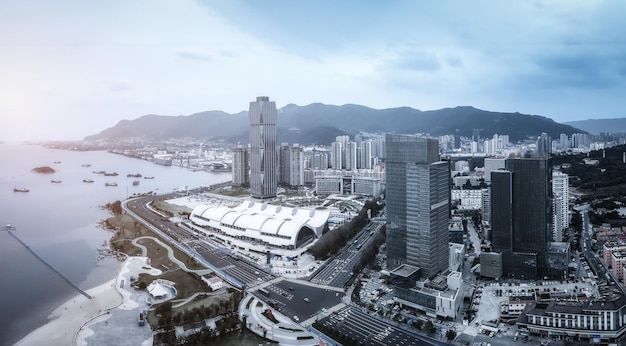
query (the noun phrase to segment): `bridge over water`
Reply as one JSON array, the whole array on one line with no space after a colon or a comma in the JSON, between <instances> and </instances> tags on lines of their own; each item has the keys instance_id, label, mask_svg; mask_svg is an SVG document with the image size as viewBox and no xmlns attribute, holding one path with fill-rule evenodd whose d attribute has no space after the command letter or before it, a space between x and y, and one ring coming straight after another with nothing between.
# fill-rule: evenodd
<instances>
[{"instance_id":1,"label":"bridge over water","mask_svg":"<svg viewBox=\"0 0 626 346\"><path fill-rule=\"evenodd\" d=\"M1 229L8 232L7 233L17 240L20 243L31 253L44 264L48 267L58 275L81 294L91 300L93 297L86 292L80 288L61 272L35 252L32 248L28 245L12 232L15 228L9 224Z\"/></svg>"}]
</instances>

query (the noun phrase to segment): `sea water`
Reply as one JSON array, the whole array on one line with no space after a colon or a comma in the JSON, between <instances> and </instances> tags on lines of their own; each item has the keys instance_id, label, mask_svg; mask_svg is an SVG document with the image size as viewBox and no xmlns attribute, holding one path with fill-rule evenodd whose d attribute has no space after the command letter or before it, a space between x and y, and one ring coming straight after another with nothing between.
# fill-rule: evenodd
<instances>
[{"instance_id":1,"label":"sea water","mask_svg":"<svg viewBox=\"0 0 626 346\"><path fill-rule=\"evenodd\" d=\"M112 215L101 206L118 200L122 200L133 194L146 192L167 193L175 189L187 187L192 188L225 182L231 179L231 173L220 173L196 172L176 166L161 166L151 162L102 151L73 151L47 148L35 145L13 144L0 144L0 226L12 225L14 233L37 253L81 288L85 290L103 283L113 278L118 269L118 263L114 259L99 260L97 249L111 237L111 232L100 228L98 223ZM11 345L36 328L46 323L49 315L54 309L78 293L66 282L32 255L27 249L5 231L0 231L0 345ZM44 166L52 167L56 172L52 174L41 174L32 172L33 168ZM105 176L92 171L118 172L119 176ZM155 177L150 179L127 177L127 173ZM14 188L25 188L30 192L14 192ZM82 179L93 179L94 183L85 183ZM105 183L116 183L118 186L105 186ZM138 179L139 185L131 184ZM62 183L51 183L58 179Z\"/></svg>"}]
</instances>

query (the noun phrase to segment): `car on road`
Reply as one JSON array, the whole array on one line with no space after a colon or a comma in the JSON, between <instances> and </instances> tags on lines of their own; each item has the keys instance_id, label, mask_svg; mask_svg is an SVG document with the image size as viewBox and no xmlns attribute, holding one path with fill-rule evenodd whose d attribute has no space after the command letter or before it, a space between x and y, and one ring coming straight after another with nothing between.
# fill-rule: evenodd
<instances>
[{"instance_id":1,"label":"car on road","mask_svg":"<svg viewBox=\"0 0 626 346\"><path fill-rule=\"evenodd\" d=\"M310 303L310 301L307 296L306 298L305 296L304 300L305 302Z\"/></svg>"}]
</instances>

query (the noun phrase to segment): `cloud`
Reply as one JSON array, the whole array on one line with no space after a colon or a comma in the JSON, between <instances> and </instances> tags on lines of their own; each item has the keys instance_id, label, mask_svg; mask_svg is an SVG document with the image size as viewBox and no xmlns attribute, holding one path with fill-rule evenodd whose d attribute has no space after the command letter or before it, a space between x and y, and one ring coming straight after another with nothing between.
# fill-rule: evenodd
<instances>
[{"instance_id":1,"label":"cloud","mask_svg":"<svg viewBox=\"0 0 626 346\"><path fill-rule=\"evenodd\" d=\"M131 85L128 81L122 80L116 80L108 82L110 91L114 92L115 93L123 92L132 89Z\"/></svg>"},{"instance_id":2,"label":"cloud","mask_svg":"<svg viewBox=\"0 0 626 346\"><path fill-rule=\"evenodd\" d=\"M434 71L438 70L442 67L442 63L438 56L433 51L415 50L408 50L410 51L401 52L389 63L396 68L404 70L423 71Z\"/></svg>"},{"instance_id":3,"label":"cloud","mask_svg":"<svg viewBox=\"0 0 626 346\"><path fill-rule=\"evenodd\" d=\"M183 59L199 61L206 62L210 62L214 60L215 59L211 56L207 54L200 53L189 51L182 51L177 53L177 56Z\"/></svg>"}]
</instances>

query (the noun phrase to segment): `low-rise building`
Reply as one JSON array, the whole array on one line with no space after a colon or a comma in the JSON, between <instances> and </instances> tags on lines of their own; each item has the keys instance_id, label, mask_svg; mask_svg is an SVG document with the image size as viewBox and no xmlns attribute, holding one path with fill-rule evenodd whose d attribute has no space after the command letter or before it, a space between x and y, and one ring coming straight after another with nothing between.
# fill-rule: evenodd
<instances>
[{"instance_id":1,"label":"low-rise building","mask_svg":"<svg viewBox=\"0 0 626 346\"><path fill-rule=\"evenodd\" d=\"M202 276L202 280L207 283L207 285L212 289L210 290L214 291L218 290L223 287L223 281L221 278L207 274Z\"/></svg>"},{"instance_id":2,"label":"low-rise building","mask_svg":"<svg viewBox=\"0 0 626 346\"><path fill-rule=\"evenodd\" d=\"M535 302L527 305L517 322L518 328L543 336L550 336L560 339L571 338L582 341L599 342L614 342L626 332L626 296L618 295L605 300L593 300L580 302L562 301L553 300L546 302Z\"/></svg>"},{"instance_id":3,"label":"low-rise building","mask_svg":"<svg viewBox=\"0 0 626 346\"><path fill-rule=\"evenodd\" d=\"M454 320L462 314L463 296L460 289L462 281L460 272L451 272L446 276L440 275L431 280L419 277L420 272L420 268L404 264L393 270L390 274L390 278L395 294L394 300L400 304L423 312L428 316Z\"/></svg>"}]
</instances>

